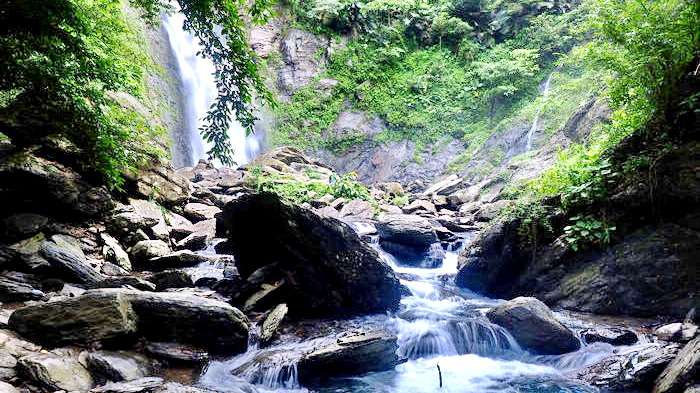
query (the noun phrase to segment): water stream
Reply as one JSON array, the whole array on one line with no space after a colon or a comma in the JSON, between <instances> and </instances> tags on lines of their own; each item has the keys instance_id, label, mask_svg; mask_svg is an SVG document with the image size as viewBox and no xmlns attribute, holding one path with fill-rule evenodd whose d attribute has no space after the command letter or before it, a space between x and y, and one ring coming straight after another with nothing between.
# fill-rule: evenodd
<instances>
[{"instance_id":1,"label":"water stream","mask_svg":"<svg viewBox=\"0 0 700 393\"><path fill-rule=\"evenodd\" d=\"M533 135L539 128L539 118L542 110L545 104L539 107L536 113L531 126L527 134L526 151L532 151L532 139ZM542 96L546 98L548 96L551 84L551 79L554 72L551 72L546 79L542 88L541 91Z\"/></svg>"},{"instance_id":2,"label":"water stream","mask_svg":"<svg viewBox=\"0 0 700 393\"><path fill-rule=\"evenodd\" d=\"M534 356L523 350L506 330L489 322L484 315L484 311L504 301L485 297L454 286L452 282L457 270L457 249L446 249L441 265L433 268L423 268L399 265L395 258L381 249L375 236L367 236L373 230L366 224L354 228L377 249L382 259L391 267L412 295L402 297L400 309L395 313L359 317L335 322L338 331L362 327L368 329L380 328L398 336L398 354L409 360L389 371L372 373L354 378L330 379L310 390L301 386L297 379L296 365L302 352L313 347L316 342L334 334L333 329L322 329L325 337L305 339L286 334L277 345L260 350L254 342L246 353L225 361L213 361L199 380L199 386L218 391L232 391L242 378L254 384L262 392L381 393L428 392L472 393L493 392L574 392L579 393L598 392L597 389L566 377L564 373L589 365L614 353L620 353L635 347L614 347L608 344L597 343L590 345L584 344L579 351L559 356ZM560 315L564 322L575 331L592 325ZM437 365L441 370L443 387L439 387Z\"/></svg>"},{"instance_id":3,"label":"water stream","mask_svg":"<svg viewBox=\"0 0 700 393\"><path fill-rule=\"evenodd\" d=\"M213 63L209 60L196 55L200 48L198 41L194 36L183 29L184 16L180 12L169 15L163 15L163 25L167 33L172 53L177 62L179 75L183 88L182 97L183 101L180 132L185 135L174 135L173 139L185 142L177 143L173 153L173 162L180 166L190 166L207 157L206 152L211 148L211 144L203 140L199 132L200 127L205 124L203 120L217 95L216 85L214 76L215 70ZM240 165L247 163L260 152L262 141L262 133L247 135L241 124L234 120L231 124L228 133L234 153L234 161Z\"/></svg>"}]
</instances>

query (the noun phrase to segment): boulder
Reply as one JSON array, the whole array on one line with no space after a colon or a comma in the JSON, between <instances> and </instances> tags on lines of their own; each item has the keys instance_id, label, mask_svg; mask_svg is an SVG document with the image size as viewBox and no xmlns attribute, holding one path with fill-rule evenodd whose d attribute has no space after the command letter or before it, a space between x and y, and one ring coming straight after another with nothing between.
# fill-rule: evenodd
<instances>
[{"instance_id":1,"label":"boulder","mask_svg":"<svg viewBox=\"0 0 700 393\"><path fill-rule=\"evenodd\" d=\"M207 258L188 250L182 250L162 256L151 258L143 267L148 270L160 270L172 268L180 268L196 266L197 265L208 260Z\"/></svg>"},{"instance_id":2,"label":"boulder","mask_svg":"<svg viewBox=\"0 0 700 393\"><path fill-rule=\"evenodd\" d=\"M136 315L129 300L125 295L119 294L114 295L97 292L88 294L75 298L30 306L15 311L11 316L9 322L10 328L34 342L51 347L69 344L85 344L124 337L136 332Z\"/></svg>"},{"instance_id":3,"label":"boulder","mask_svg":"<svg viewBox=\"0 0 700 393\"><path fill-rule=\"evenodd\" d=\"M305 385L311 384L313 380L364 374L368 372L389 370L401 362L395 352L398 348L396 336L391 335L379 330L353 332L329 343L325 343L302 357L297 365L299 382Z\"/></svg>"},{"instance_id":4,"label":"boulder","mask_svg":"<svg viewBox=\"0 0 700 393\"><path fill-rule=\"evenodd\" d=\"M191 277L186 272L179 270L169 270L167 271L159 272L148 278L148 280L154 284L157 291L163 291L170 288L194 287L194 284Z\"/></svg>"},{"instance_id":5,"label":"boulder","mask_svg":"<svg viewBox=\"0 0 700 393\"><path fill-rule=\"evenodd\" d=\"M156 285L150 282L137 277L126 275L124 276L108 277L94 285L90 285L89 288L116 288L129 287L140 290L147 291L156 291Z\"/></svg>"},{"instance_id":6,"label":"boulder","mask_svg":"<svg viewBox=\"0 0 700 393\"><path fill-rule=\"evenodd\" d=\"M153 373L154 369L150 360L144 356L135 352L117 351L97 351L88 353L86 357L87 368L98 383L109 381L115 382L124 381L129 381L145 377Z\"/></svg>"},{"instance_id":7,"label":"boulder","mask_svg":"<svg viewBox=\"0 0 700 393\"><path fill-rule=\"evenodd\" d=\"M184 213L186 217L194 222L198 222L200 221L214 219L216 214L217 214L221 211L218 207L204 204L200 203L189 203L184 206Z\"/></svg>"},{"instance_id":8,"label":"boulder","mask_svg":"<svg viewBox=\"0 0 700 393\"><path fill-rule=\"evenodd\" d=\"M259 338L261 345L267 344L272 338L276 332L287 313L288 312L288 308L286 304L280 304L270 311L264 319L260 327Z\"/></svg>"},{"instance_id":9,"label":"boulder","mask_svg":"<svg viewBox=\"0 0 700 393\"><path fill-rule=\"evenodd\" d=\"M52 391L62 390L67 391L85 391L91 389L94 385L94 381L91 375L76 358L58 355L54 353L47 353L45 354L36 354L23 357L19 359L19 365L28 377L34 382L41 386Z\"/></svg>"},{"instance_id":10,"label":"boulder","mask_svg":"<svg viewBox=\"0 0 700 393\"><path fill-rule=\"evenodd\" d=\"M433 202L425 200L415 200L406 206L401 207L403 211L409 214L419 212L423 212L438 213L435 205Z\"/></svg>"},{"instance_id":11,"label":"boulder","mask_svg":"<svg viewBox=\"0 0 700 393\"><path fill-rule=\"evenodd\" d=\"M612 345L632 345L638 341L637 335L632 331L628 329L614 328L596 328L592 329L586 329L580 333L581 336L586 343L601 342L608 343Z\"/></svg>"},{"instance_id":12,"label":"boulder","mask_svg":"<svg viewBox=\"0 0 700 393\"><path fill-rule=\"evenodd\" d=\"M400 214L402 215L385 215L380 217L376 225L381 240L396 243L410 245L427 247L438 240L435 232L432 226L428 220L417 216Z\"/></svg>"},{"instance_id":13,"label":"boulder","mask_svg":"<svg viewBox=\"0 0 700 393\"><path fill-rule=\"evenodd\" d=\"M151 259L165 256L171 253L171 250L167 243L161 240L144 240L138 242L129 250L133 261L137 266L147 268Z\"/></svg>"},{"instance_id":14,"label":"boulder","mask_svg":"<svg viewBox=\"0 0 700 393\"><path fill-rule=\"evenodd\" d=\"M51 266L47 260L40 255L41 246L46 240L44 233L40 233L35 236L10 245L4 249L0 256L0 260L3 266L16 265L19 269L33 272L38 274L43 273L51 273Z\"/></svg>"},{"instance_id":15,"label":"boulder","mask_svg":"<svg viewBox=\"0 0 700 393\"><path fill-rule=\"evenodd\" d=\"M214 219L197 222L189 228L189 232L182 240L177 243L177 248L181 249L198 250L205 249L214 238L216 233L216 220Z\"/></svg>"},{"instance_id":16,"label":"boulder","mask_svg":"<svg viewBox=\"0 0 700 393\"><path fill-rule=\"evenodd\" d=\"M169 341L197 346L214 352L229 353L235 353L245 351L247 344L249 323L247 318L237 309L223 302L198 296L180 293L147 292L123 289L102 289L88 291L85 296L90 295L113 297L126 297L131 303L137 318L137 331L139 336L143 336L150 340Z\"/></svg>"},{"instance_id":17,"label":"boulder","mask_svg":"<svg viewBox=\"0 0 700 393\"><path fill-rule=\"evenodd\" d=\"M376 251L360 239L351 227L335 219L322 217L313 211L282 200L274 194L263 193L246 195L226 205L216 225L227 240L219 249L230 249L235 256L239 273L246 279L258 268L279 262L279 271L286 280L287 302L291 313L302 314L351 314L381 312L388 309L397 309L400 298L400 285L392 271L380 258Z\"/></svg>"},{"instance_id":18,"label":"boulder","mask_svg":"<svg viewBox=\"0 0 700 393\"><path fill-rule=\"evenodd\" d=\"M700 336L687 343L678 354L664 370L659 377L656 382L652 393L681 393L687 388L700 382Z\"/></svg>"},{"instance_id":19,"label":"boulder","mask_svg":"<svg viewBox=\"0 0 700 393\"><path fill-rule=\"evenodd\" d=\"M356 218L371 219L374 215L374 208L371 203L361 200L352 200L344 206L342 208L340 211L340 217L351 217Z\"/></svg>"},{"instance_id":20,"label":"boulder","mask_svg":"<svg viewBox=\"0 0 700 393\"><path fill-rule=\"evenodd\" d=\"M572 332L554 317L550 309L542 302L534 298L518 297L494 308L487 312L487 316L490 321L507 329L522 347L534 354L551 355L556 355L574 351L580 349L580 342Z\"/></svg>"},{"instance_id":21,"label":"boulder","mask_svg":"<svg viewBox=\"0 0 700 393\"><path fill-rule=\"evenodd\" d=\"M425 190L422 194L429 195L433 194L442 195L449 195L456 191L462 184L463 179L453 174L442 180L432 185Z\"/></svg>"},{"instance_id":22,"label":"boulder","mask_svg":"<svg viewBox=\"0 0 700 393\"><path fill-rule=\"evenodd\" d=\"M64 279L70 282L84 284L95 284L104 279L104 276L91 267L84 258L77 255L70 248L63 248L53 242L46 241L40 246L40 253L49 263L54 270Z\"/></svg>"},{"instance_id":23,"label":"boulder","mask_svg":"<svg viewBox=\"0 0 700 393\"><path fill-rule=\"evenodd\" d=\"M0 393L18 393L19 391L12 385L6 382L1 382L0 380Z\"/></svg>"},{"instance_id":24,"label":"boulder","mask_svg":"<svg viewBox=\"0 0 700 393\"><path fill-rule=\"evenodd\" d=\"M126 184L134 193L145 199L153 199L167 206L171 206L186 200L190 192L191 185L188 179L178 174L168 162L160 162L155 159L138 169L136 173L127 173L127 178L131 181Z\"/></svg>"},{"instance_id":25,"label":"boulder","mask_svg":"<svg viewBox=\"0 0 700 393\"><path fill-rule=\"evenodd\" d=\"M145 345L148 352L156 357L187 363L200 363L205 360L209 359L209 353L202 349L171 342L149 342Z\"/></svg>"}]
</instances>

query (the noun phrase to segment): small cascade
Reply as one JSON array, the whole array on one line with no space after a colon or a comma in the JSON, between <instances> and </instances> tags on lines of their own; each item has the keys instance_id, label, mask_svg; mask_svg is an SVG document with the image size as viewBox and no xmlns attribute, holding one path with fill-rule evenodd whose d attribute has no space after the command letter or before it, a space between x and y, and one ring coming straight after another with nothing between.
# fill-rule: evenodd
<instances>
[{"instance_id":1,"label":"small cascade","mask_svg":"<svg viewBox=\"0 0 700 393\"><path fill-rule=\"evenodd\" d=\"M198 160L206 158L206 152L213 146L202 139L199 130L204 124L204 118L217 96L214 64L209 60L196 55L200 48L197 38L183 29L184 16L180 12L169 15L163 15L163 24L167 32L171 49L177 61L179 75L183 85L182 98L184 102L181 119L182 125L180 132L184 135L174 135L175 147L173 154L173 160L176 166L193 166ZM245 130L237 121L233 120L228 131L229 140L234 151L234 160L239 166L247 163L254 157L260 153L264 135L261 132L247 136Z\"/></svg>"},{"instance_id":2,"label":"small cascade","mask_svg":"<svg viewBox=\"0 0 700 393\"><path fill-rule=\"evenodd\" d=\"M533 120L533 122L528 132L527 136L526 151L532 151L532 138L534 133L538 130L539 126L539 118L542 110L544 106L544 103L537 111ZM551 72L546 79L542 88L541 92L543 97L547 97L549 93L551 83L551 79L554 72Z\"/></svg>"}]
</instances>

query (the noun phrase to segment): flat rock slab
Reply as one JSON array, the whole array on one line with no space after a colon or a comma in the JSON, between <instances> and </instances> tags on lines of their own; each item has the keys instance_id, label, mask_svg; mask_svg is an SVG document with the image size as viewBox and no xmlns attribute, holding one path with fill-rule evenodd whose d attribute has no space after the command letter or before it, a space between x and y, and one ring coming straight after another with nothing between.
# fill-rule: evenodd
<instances>
[{"instance_id":1,"label":"flat rock slab","mask_svg":"<svg viewBox=\"0 0 700 393\"><path fill-rule=\"evenodd\" d=\"M216 215L222 211L217 206L212 206L200 203L187 203L184 208L184 212L185 216L195 222L197 222L205 220L214 219Z\"/></svg>"},{"instance_id":2,"label":"flat rock slab","mask_svg":"<svg viewBox=\"0 0 700 393\"><path fill-rule=\"evenodd\" d=\"M543 303L535 298L519 297L491 309L486 315L490 321L506 328L523 348L534 354L551 355L556 355L574 351L580 349L580 342L571 331L555 318L551 310Z\"/></svg>"},{"instance_id":3,"label":"flat rock slab","mask_svg":"<svg viewBox=\"0 0 700 393\"><path fill-rule=\"evenodd\" d=\"M209 358L209 353L203 349L171 342L150 342L146 344L146 350L153 355L157 357L189 363L199 363Z\"/></svg>"},{"instance_id":4,"label":"flat rock slab","mask_svg":"<svg viewBox=\"0 0 700 393\"><path fill-rule=\"evenodd\" d=\"M657 380L652 393L678 393L683 392L685 388L700 382L700 337L697 337L684 346L673 361L666 367Z\"/></svg>"},{"instance_id":5,"label":"flat rock slab","mask_svg":"<svg viewBox=\"0 0 700 393\"><path fill-rule=\"evenodd\" d=\"M136 380L147 376L153 373L154 369L150 360L144 356L135 352L119 351L97 351L88 353L86 357L87 364L87 368L98 381L110 381L115 382Z\"/></svg>"},{"instance_id":6,"label":"flat rock slab","mask_svg":"<svg viewBox=\"0 0 700 393\"><path fill-rule=\"evenodd\" d=\"M26 356L18 360L20 365L31 380L45 388L49 389L53 391L60 390L69 391L83 391L91 389L94 385L94 381L89 372L82 366L78 360L72 357L62 356L51 353L45 354L38 354Z\"/></svg>"},{"instance_id":7,"label":"flat rock slab","mask_svg":"<svg viewBox=\"0 0 700 393\"><path fill-rule=\"evenodd\" d=\"M52 347L75 343L83 345L94 342L117 338L135 333L137 328L136 317L129 298L123 294L110 294L97 292L85 294L81 297L26 307L15 311L11 316L9 322L10 328L32 341Z\"/></svg>"},{"instance_id":8,"label":"flat rock slab","mask_svg":"<svg viewBox=\"0 0 700 393\"><path fill-rule=\"evenodd\" d=\"M92 393L147 393L154 392L163 385L164 382L162 378L156 377L148 377L126 382L111 382L97 388L91 390Z\"/></svg>"},{"instance_id":9,"label":"flat rock slab","mask_svg":"<svg viewBox=\"0 0 700 393\"><path fill-rule=\"evenodd\" d=\"M105 278L102 274L98 272L89 265L83 256L77 255L68 247L62 247L56 243L47 241L42 244L40 248L40 253L61 276L70 282L85 284L94 284Z\"/></svg>"}]
</instances>

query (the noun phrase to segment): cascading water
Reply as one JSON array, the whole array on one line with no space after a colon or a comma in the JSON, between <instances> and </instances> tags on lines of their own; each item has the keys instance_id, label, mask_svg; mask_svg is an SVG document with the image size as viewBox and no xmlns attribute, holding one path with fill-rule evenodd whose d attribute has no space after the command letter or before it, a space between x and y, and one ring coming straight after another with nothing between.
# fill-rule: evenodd
<instances>
[{"instance_id":1,"label":"cascading water","mask_svg":"<svg viewBox=\"0 0 700 393\"><path fill-rule=\"evenodd\" d=\"M450 283L457 272L457 250L444 250L444 259L437 267L427 268L399 265L395 258L380 247L372 224L355 224L355 230L376 248L384 262L391 266L411 294L403 297L399 311L392 315L374 315L339 321L342 330L361 328L371 329L380 328L396 335L398 339L398 354L409 360L389 371L370 373L360 377L325 381L325 385L314 388L313 392L326 393L352 393L457 392L470 393L493 392L534 393L549 392L594 393L597 389L566 377L563 373L589 365L622 349L606 344L585 345L577 352L557 356L534 356L521 349L508 331L489 322L483 311L502 303L456 287ZM324 339L335 338L334 333L325 332L320 339L304 340L286 334L281 344L264 349L252 345L246 353L229 360L212 362L199 381L199 386L218 391L233 391L242 378L254 384L261 391L288 392L310 392L301 386L297 378L297 364L302 355ZM439 388L437 366L440 366L443 386ZM578 322L568 321L572 326Z\"/></svg>"},{"instance_id":2,"label":"cascading water","mask_svg":"<svg viewBox=\"0 0 700 393\"><path fill-rule=\"evenodd\" d=\"M527 136L526 151L532 151L532 138L534 133L538 130L539 126L539 118L544 105L542 105L537 111L533 120L533 122L528 132ZM555 72L551 72L546 79L542 88L541 92L543 97L547 97L549 93L551 83L551 79L554 73Z\"/></svg>"},{"instance_id":3,"label":"cascading water","mask_svg":"<svg viewBox=\"0 0 700 393\"><path fill-rule=\"evenodd\" d=\"M217 95L216 85L214 76L215 70L213 63L208 59L197 56L197 52L201 49L196 38L183 29L184 16L180 13L163 16L163 24L167 33L172 51L178 66L178 73L183 85L182 97L183 101L181 121L183 123L180 132L184 135L175 135L176 145L173 154L173 160L176 166L191 166L200 159L206 158L206 152L211 148L210 144L204 141L200 135L199 130L204 123L204 118ZM234 120L229 128L228 135L234 150L234 161L239 165L247 163L260 152L263 138L262 132L246 136L246 132L240 124Z\"/></svg>"}]
</instances>

